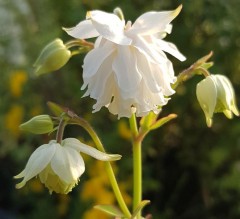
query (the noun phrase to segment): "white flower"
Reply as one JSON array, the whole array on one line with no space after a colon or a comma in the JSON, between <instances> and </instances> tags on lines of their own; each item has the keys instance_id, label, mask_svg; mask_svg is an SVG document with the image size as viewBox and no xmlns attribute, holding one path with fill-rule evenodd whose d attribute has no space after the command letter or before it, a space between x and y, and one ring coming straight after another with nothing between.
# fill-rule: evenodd
<instances>
[{"instance_id":1,"label":"white flower","mask_svg":"<svg viewBox=\"0 0 240 219\"><path fill-rule=\"evenodd\" d=\"M172 11L156 12L148 12L140 16L132 25L129 20L125 25L125 21L120 19L117 15L97 10L88 12L85 20L81 22L73 28L63 28L67 33L76 38L85 39L97 37L94 48L85 56L83 67L83 78L84 82L82 89L88 88L84 96L89 95L97 101L93 107L94 112L99 111L101 107L106 106L112 114L116 114L120 117L130 117L132 114L132 107L134 107L137 116L143 116L153 111L157 114L160 110L160 106L166 105L170 97L174 92L170 85L176 81L172 64L168 59L164 52L167 52L184 62L185 57L180 53L174 44L167 42L163 40L167 33L171 33L171 26L170 22L178 15L181 10L182 6L179 6L176 10Z\"/></svg>"},{"instance_id":2,"label":"white flower","mask_svg":"<svg viewBox=\"0 0 240 219\"><path fill-rule=\"evenodd\" d=\"M15 188L21 188L25 185L27 181L36 176L39 176L41 182L49 189L50 193L54 192L59 193L66 194L71 191L74 186L78 183L80 177L85 170L85 165L82 157L79 152L85 153L99 160L106 161L118 160L122 156L118 155L111 155L101 152L94 148L89 146L82 143L78 140L74 138L67 138L63 140L61 145L54 140L37 148L30 157L28 161L24 170L13 178L23 178L22 182L18 183Z\"/></svg>"},{"instance_id":3,"label":"white flower","mask_svg":"<svg viewBox=\"0 0 240 219\"><path fill-rule=\"evenodd\" d=\"M234 114L238 116L239 114L235 99L235 93L231 83L228 78L222 75L210 75L203 80L197 84L196 94L200 105L204 112L206 118L206 122L209 127L213 126L212 125L212 120L213 114L219 112L223 112L226 116L226 117L230 119L234 116L232 115Z\"/></svg>"}]
</instances>

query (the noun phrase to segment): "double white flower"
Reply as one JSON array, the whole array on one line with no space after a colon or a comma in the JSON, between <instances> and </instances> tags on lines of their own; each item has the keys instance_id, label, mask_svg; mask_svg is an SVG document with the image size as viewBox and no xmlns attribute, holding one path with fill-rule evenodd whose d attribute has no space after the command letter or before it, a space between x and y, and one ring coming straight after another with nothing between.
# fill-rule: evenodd
<instances>
[{"instance_id":1,"label":"double white flower","mask_svg":"<svg viewBox=\"0 0 240 219\"><path fill-rule=\"evenodd\" d=\"M66 194L71 191L74 186L78 183L80 177L85 170L85 165L82 157L80 154L80 152L87 154L99 160L106 161L110 161L117 160L121 158L121 156L115 154L111 155L101 152L94 148L89 146L82 143L78 140L74 138L67 138L62 141L61 145L54 140L52 140L47 144L45 144L37 148L30 157L28 161L24 170L13 178L23 178L22 182L18 183L15 188L21 188L25 185L27 181L36 176L39 176L41 182L49 189L50 193L54 192L59 193Z\"/></svg>"},{"instance_id":2,"label":"double white flower","mask_svg":"<svg viewBox=\"0 0 240 219\"><path fill-rule=\"evenodd\" d=\"M143 116L152 111L156 113L160 112L160 106L166 105L170 97L174 92L170 85L176 81L172 64L167 57L164 52L167 52L184 62L185 57L180 53L174 44L167 42L162 39L171 32L172 27L170 23L181 11L182 6L179 6L176 10L160 12L148 12L140 16L133 24L129 21L125 24L124 18L120 19L116 14L108 13L102 11L96 10L88 12L85 20L81 22L73 28L63 28L67 33L75 38L86 39L97 37L94 48L85 56L83 67L83 78L84 82L82 89L88 88L84 96L89 95L97 101L93 107L94 112L98 111L104 106L108 107L109 111L119 117L130 117L134 108L137 116Z\"/></svg>"}]
</instances>

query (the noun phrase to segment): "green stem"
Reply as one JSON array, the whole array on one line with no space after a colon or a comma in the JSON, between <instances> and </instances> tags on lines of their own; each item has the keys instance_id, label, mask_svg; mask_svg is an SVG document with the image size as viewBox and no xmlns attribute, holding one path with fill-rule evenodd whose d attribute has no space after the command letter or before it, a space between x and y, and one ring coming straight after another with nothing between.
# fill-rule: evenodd
<instances>
[{"instance_id":1,"label":"green stem","mask_svg":"<svg viewBox=\"0 0 240 219\"><path fill-rule=\"evenodd\" d=\"M76 46L78 47L85 46L92 48L94 47L94 44L91 42L85 41L87 40L78 39L77 40L73 40L69 41L66 43L65 44L66 48L68 49L73 47L77 47Z\"/></svg>"},{"instance_id":2,"label":"green stem","mask_svg":"<svg viewBox=\"0 0 240 219\"><path fill-rule=\"evenodd\" d=\"M142 158L141 143L142 142L137 140L138 133L138 129L136 120L135 113L130 119L130 127L132 132L132 136L133 154L133 211L136 209L141 202L142 200ZM139 211L136 218L139 219L141 218L141 211Z\"/></svg>"},{"instance_id":3,"label":"green stem","mask_svg":"<svg viewBox=\"0 0 240 219\"><path fill-rule=\"evenodd\" d=\"M58 130L57 129L56 139L57 143L61 144L64 132L65 127L66 125L66 121L62 118L59 123Z\"/></svg>"},{"instance_id":4,"label":"green stem","mask_svg":"<svg viewBox=\"0 0 240 219\"><path fill-rule=\"evenodd\" d=\"M131 214L123 198L116 179L114 172L112 168L111 163L106 161L105 163L108 176L110 180L111 185L116 197L118 203L121 210L125 216L127 218L131 218ZM96 146L100 151L105 152L105 150L100 140L95 132L88 122L84 120L79 117L73 117L69 122L69 124L75 124L79 125L85 129L89 134L93 140L96 145Z\"/></svg>"}]
</instances>

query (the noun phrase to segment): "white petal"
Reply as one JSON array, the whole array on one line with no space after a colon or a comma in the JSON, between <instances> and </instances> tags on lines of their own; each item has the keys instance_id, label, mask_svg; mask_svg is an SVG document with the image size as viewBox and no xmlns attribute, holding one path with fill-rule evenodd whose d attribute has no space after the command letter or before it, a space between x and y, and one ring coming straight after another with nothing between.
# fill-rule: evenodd
<instances>
[{"instance_id":1,"label":"white petal","mask_svg":"<svg viewBox=\"0 0 240 219\"><path fill-rule=\"evenodd\" d=\"M186 59L186 57L182 54L181 54L177 48L173 43L167 42L163 40L160 39L155 41L156 43L160 48L162 50L166 52L167 52L175 57L181 61L185 61Z\"/></svg>"},{"instance_id":2,"label":"white petal","mask_svg":"<svg viewBox=\"0 0 240 219\"><path fill-rule=\"evenodd\" d=\"M69 28L63 28L63 30L67 32L67 34L75 38L81 39L85 39L92 38L99 36L99 33L98 33L90 20L85 20L78 23L75 27Z\"/></svg>"},{"instance_id":3,"label":"white petal","mask_svg":"<svg viewBox=\"0 0 240 219\"><path fill-rule=\"evenodd\" d=\"M122 117L126 117L130 118L132 115L132 111L131 109L133 105L135 102L133 98L128 98L123 99L121 96L121 92L116 89L115 90L114 97L112 102L107 106L110 112L115 115L118 115L118 119ZM137 94L133 94L133 96L135 95Z\"/></svg>"},{"instance_id":4,"label":"white petal","mask_svg":"<svg viewBox=\"0 0 240 219\"><path fill-rule=\"evenodd\" d=\"M158 65L158 72L159 72L158 76L158 80L161 85L162 89L163 89L163 93L165 96L169 96L175 93L175 90L172 89L171 84L172 84L176 81L176 77L174 75L173 67L171 62L168 59L167 62L163 65ZM151 65L154 66L154 64Z\"/></svg>"},{"instance_id":5,"label":"white petal","mask_svg":"<svg viewBox=\"0 0 240 219\"><path fill-rule=\"evenodd\" d=\"M109 56L109 57L105 59L94 76L90 78L83 76L84 84L88 84L88 90L86 94L89 94L91 98L97 99L101 97L105 91L107 87L111 86L109 83L108 79L112 73L112 69L108 66L111 66L112 64L113 57L111 56Z\"/></svg>"},{"instance_id":6,"label":"white petal","mask_svg":"<svg viewBox=\"0 0 240 219\"><path fill-rule=\"evenodd\" d=\"M77 152L81 152L80 151L78 147L78 145L80 141L78 139L74 138L65 138L62 142L62 146L65 147L69 147L77 151Z\"/></svg>"},{"instance_id":7,"label":"white petal","mask_svg":"<svg viewBox=\"0 0 240 219\"><path fill-rule=\"evenodd\" d=\"M107 42L101 47L95 48L89 52L87 54L85 57L83 67L83 79L87 81L84 81L84 84L81 89L85 89L86 85L87 85L86 82L88 82L88 77L89 78L96 74L99 68L107 57L112 54L115 48L113 43ZM107 67L110 68L110 66Z\"/></svg>"},{"instance_id":8,"label":"white petal","mask_svg":"<svg viewBox=\"0 0 240 219\"><path fill-rule=\"evenodd\" d=\"M120 89L124 92L130 92L136 89L142 78L141 74L138 71L136 62L136 58L134 52L134 48L125 46L126 47L119 46L118 49L117 54L112 66L114 72L115 72L117 79L118 84Z\"/></svg>"},{"instance_id":9,"label":"white petal","mask_svg":"<svg viewBox=\"0 0 240 219\"><path fill-rule=\"evenodd\" d=\"M130 45L132 40L126 36L124 34L124 30L125 22L119 18L119 17L114 14L101 11L97 10L92 11L88 12L87 16L91 19L92 23L100 35L109 40L117 44L124 45Z\"/></svg>"},{"instance_id":10,"label":"white petal","mask_svg":"<svg viewBox=\"0 0 240 219\"><path fill-rule=\"evenodd\" d=\"M106 85L108 86L105 86L103 92L99 98L97 100L96 104L93 105L94 112L96 112L100 110L103 106L110 104L111 101L113 96L114 96L114 90L116 89L117 85L116 81L115 80L113 72L111 72L110 77L109 75L107 82L106 80Z\"/></svg>"},{"instance_id":11,"label":"white petal","mask_svg":"<svg viewBox=\"0 0 240 219\"><path fill-rule=\"evenodd\" d=\"M226 76L222 75L213 75L211 76L215 78L217 84L218 98L219 98L218 101L221 101L225 108L226 108L226 112L225 114L228 118L232 118L232 114L231 111L236 115L238 116L239 114L238 110L236 106L235 95L234 89L230 81ZM227 111L231 110L230 111L230 112Z\"/></svg>"},{"instance_id":12,"label":"white petal","mask_svg":"<svg viewBox=\"0 0 240 219\"><path fill-rule=\"evenodd\" d=\"M122 157L121 156L116 154L107 154L100 151L96 149L85 144L84 144L78 140L73 138L66 138L64 141L63 146L67 148L72 148L77 151L87 154L99 160L105 161L109 161L118 160Z\"/></svg>"},{"instance_id":13,"label":"white petal","mask_svg":"<svg viewBox=\"0 0 240 219\"><path fill-rule=\"evenodd\" d=\"M45 144L37 148L30 157L27 163L25 168L20 174L15 177L17 178L24 177L23 181L20 183L20 187L18 185L18 188L24 186L26 182L32 178L37 175L48 165L52 158L55 152L57 143L48 143L50 144Z\"/></svg>"},{"instance_id":14,"label":"white petal","mask_svg":"<svg viewBox=\"0 0 240 219\"><path fill-rule=\"evenodd\" d=\"M158 92L162 89L161 88L158 83L158 82L155 77L154 72L151 70L149 60L148 62L148 57L147 57L140 51L136 53L137 60L137 64L138 70L141 74L143 76L143 80L144 80L146 84L152 92Z\"/></svg>"},{"instance_id":15,"label":"white petal","mask_svg":"<svg viewBox=\"0 0 240 219\"><path fill-rule=\"evenodd\" d=\"M148 39L146 39L143 37L140 36L136 38L135 39L133 43L134 47L136 47L140 52L144 53L145 56L152 62L156 63L161 64L166 62L167 56L161 50L157 50L155 45L150 41L149 36ZM149 41L151 42L148 42Z\"/></svg>"},{"instance_id":16,"label":"white petal","mask_svg":"<svg viewBox=\"0 0 240 219\"><path fill-rule=\"evenodd\" d=\"M104 40L107 41L101 36L97 37L97 38L94 43L94 48L96 48L100 47L100 46Z\"/></svg>"},{"instance_id":17,"label":"white petal","mask_svg":"<svg viewBox=\"0 0 240 219\"><path fill-rule=\"evenodd\" d=\"M172 32L172 27L173 25L172 24L168 24L167 26L166 24L166 27L164 31L165 32L169 34Z\"/></svg>"},{"instance_id":18,"label":"white petal","mask_svg":"<svg viewBox=\"0 0 240 219\"><path fill-rule=\"evenodd\" d=\"M207 124L210 128L211 124L211 120L213 116L214 111L216 106L217 96L217 89L214 78L210 76L208 76L203 80L198 83L196 88L196 92L197 98L201 107L203 109L207 122Z\"/></svg>"},{"instance_id":19,"label":"white petal","mask_svg":"<svg viewBox=\"0 0 240 219\"><path fill-rule=\"evenodd\" d=\"M149 34L153 34L159 32L161 32L166 29L166 27L180 12L182 8L182 6L181 4L178 8L172 11L154 12L149 12L145 13L138 18L137 19L132 26L132 27L129 31L129 33L134 32L132 33L145 35Z\"/></svg>"},{"instance_id":20,"label":"white petal","mask_svg":"<svg viewBox=\"0 0 240 219\"><path fill-rule=\"evenodd\" d=\"M67 148L60 145L59 144L54 155L52 159L51 164L52 169L55 173L57 175L63 180L67 183L71 183L79 178L84 171L85 171L85 167L84 162L81 156L77 151L72 148Z\"/></svg>"}]
</instances>

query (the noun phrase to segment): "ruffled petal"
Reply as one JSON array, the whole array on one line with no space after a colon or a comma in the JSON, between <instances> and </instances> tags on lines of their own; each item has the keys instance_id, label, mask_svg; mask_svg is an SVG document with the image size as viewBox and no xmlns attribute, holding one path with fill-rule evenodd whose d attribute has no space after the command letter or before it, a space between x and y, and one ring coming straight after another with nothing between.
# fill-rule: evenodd
<instances>
[{"instance_id":1,"label":"ruffled petal","mask_svg":"<svg viewBox=\"0 0 240 219\"><path fill-rule=\"evenodd\" d=\"M84 60L83 69L83 75L84 83L81 89L85 89L88 83L90 78L95 74L97 73L100 67L103 63L106 58L112 54L115 49L115 48L114 44L110 42L106 42L102 47L91 50L86 56ZM106 66L106 63L104 68L103 71L107 71L108 72L110 68L108 67L112 65ZM102 83L97 82L100 84Z\"/></svg>"},{"instance_id":2,"label":"ruffled petal","mask_svg":"<svg viewBox=\"0 0 240 219\"><path fill-rule=\"evenodd\" d=\"M95 28L90 20L85 20L78 23L75 27L69 28L63 28L63 30L67 32L67 34L75 38L80 39L84 39L93 38L99 36L99 34Z\"/></svg>"},{"instance_id":3,"label":"ruffled petal","mask_svg":"<svg viewBox=\"0 0 240 219\"><path fill-rule=\"evenodd\" d=\"M37 148L30 157L27 163L25 168L19 175L15 176L15 178L19 178L24 177L24 178L21 183L17 184L16 187L19 188L23 187L26 183L29 180L35 176L36 176L48 165L52 158L55 152L57 143L51 142L49 144L45 144Z\"/></svg>"},{"instance_id":4,"label":"ruffled petal","mask_svg":"<svg viewBox=\"0 0 240 219\"><path fill-rule=\"evenodd\" d=\"M130 97L131 96L131 92L135 90L139 84L142 78L142 77L137 68L136 59L134 52L134 48L132 47L126 47L120 46L118 47L117 48L117 54L112 65L113 70L116 75L117 81L119 87L124 93L129 92ZM124 95L123 98L125 98Z\"/></svg>"},{"instance_id":5,"label":"ruffled petal","mask_svg":"<svg viewBox=\"0 0 240 219\"><path fill-rule=\"evenodd\" d=\"M167 42L163 40L160 39L155 41L157 43L155 44L159 46L159 50L160 49L166 52L167 52L175 57L181 61L185 61L186 59L186 57L181 53L179 51L175 45L173 43Z\"/></svg>"},{"instance_id":6,"label":"ruffled petal","mask_svg":"<svg viewBox=\"0 0 240 219\"><path fill-rule=\"evenodd\" d=\"M166 62L167 57L164 53L163 51L159 50L156 49L156 45L153 44L152 39L153 38L148 37L146 38L139 36L135 38L133 43L134 47L135 47L141 52L145 55L146 58L147 56L149 60L154 63L161 64Z\"/></svg>"},{"instance_id":7,"label":"ruffled petal","mask_svg":"<svg viewBox=\"0 0 240 219\"><path fill-rule=\"evenodd\" d=\"M97 100L96 104L93 105L93 109L94 109L93 113L99 111L101 108L102 107L110 104L111 101L113 96L114 96L114 90L116 89L117 85L113 72L111 72L109 77L108 78L106 82L106 86L104 87L103 91Z\"/></svg>"},{"instance_id":8,"label":"ruffled petal","mask_svg":"<svg viewBox=\"0 0 240 219\"><path fill-rule=\"evenodd\" d=\"M112 63L113 57L110 56L105 60L99 68L96 74L92 77L91 78L83 77L84 82L85 83L83 84L88 86L87 92L83 95L85 96L90 95L91 98L98 99L103 96L103 93L105 93L106 87L111 86L110 81L109 83L108 79L112 73L113 75L112 69L108 67L112 65ZM110 99L109 100L110 102Z\"/></svg>"},{"instance_id":9,"label":"ruffled petal","mask_svg":"<svg viewBox=\"0 0 240 219\"><path fill-rule=\"evenodd\" d=\"M145 81L142 81L141 89L137 97L136 114L138 116L143 116L147 115L150 111L153 111L155 113L159 113L160 109L159 105L160 106L162 106L166 104L169 98L165 98L162 91L156 92L152 92L147 86Z\"/></svg>"},{"instance_id":10,"label":"ruffled petal","mask_svg":"<svg viewBox=\"0 0 240 219\"><path fill-rule=\"evenodd\" d=\"M121 155L115 154L107 154L100 151L92 147L85 144L84 144L78 140L73 138L67 138L64 140L64 144L63 144L65 148L74 148L74 150L87 154L99 160L106 161L110 161L119 160L121 157Z\"/></svg>"},{"instance_id":11,"label":"ruffled petal","mask_svg":"<svg viewBox=\"0 0 240 219\"><path fill-rule=\"evenodd\" d=\"M131 34L138 34L145 35L154 34L158 32L162 32L166 27L180 12L182 8L182 6L181 4L178 8L172 11L156 12L149 12L145 13L138 18L137 19L132 26L132 28L128 31L130 35Z\"/></svg>"},{"instance_id":12,"label":"ruffled petal","mask_svg":"<svg viewBox=\"0 0 240 219\"><path fill-rule=\"evenodd\" d=\"M119 91L116 87L114 90L113 99L112 101L107 107L110 112L115 115L118 115L118 118L125 117L131 118L129 117L131 117L133 113L132 110L132 105L133 107L135 102L134 98L122 98L121 95L121 91ZM134 96L134 94L131 95Z\"/></svg>"},{"instance_id":13,"label":"ruffled petal","mask_svg":"<svg viewBox=\"0 0 240 219\"><path fill-rule=\"evenodd\" d=\"M138 51L137 53L136 51L137 62L137 66L138 70L141 74L143 78L143 79L148 87L151 91L156 93L157 92L161 91L161 87L160 87L158 82L155 77L156 77L155 74L156 72L151 71L150 64L148 57L144 56L146 55L140 51Z\"/></svg>"},{"instance_id":14,"label":"ruffled petal","mask_svg":"<svg viewBox=\"0 0 240 219\"><path fill-rule=\"evenodd\" d=\"M68 148L60 146L59 144L54 155L52 159L51 164L52 169L55 173L57 175L64 181L67 183L70 183L78 179L80 176L85 170L85 165L83 160L81 156L77 151L72 148Z\"/></svg>"},{"instance_id":15,"label":"ruffled petal","mask_svg":"<svg viewBox=\"0 0 240 219\"><path fill-rule=\"evenodd\" d=\"M124 45L130 45L132 41L132 40L126 36L125 37L124 31L125 21L121 20L120 19L119 17L114 14L101 11L97 10L92 11L88 12L87 17L88 18L90 18L95 28L101 36L117 44Z\"/></svg>"},{"instance_id":16,"label":"ruffled petal","mask_svg":"<svg viewBox=\"0 0 240 219\"><path fill-rule=\"evenodd\" d=\"M154 64L152 64L152 71L158 72L157 76L156 77L158 81L159 84L161 84L163 94L165 95L163 96L169 96L174 94L175 92L176 91L172 89L171 84L172 84L176 81L176 77L174 76L174 72L172 63L171 63L168 59L164 65L154 66Z\"/></svg>"}]
</instances>

